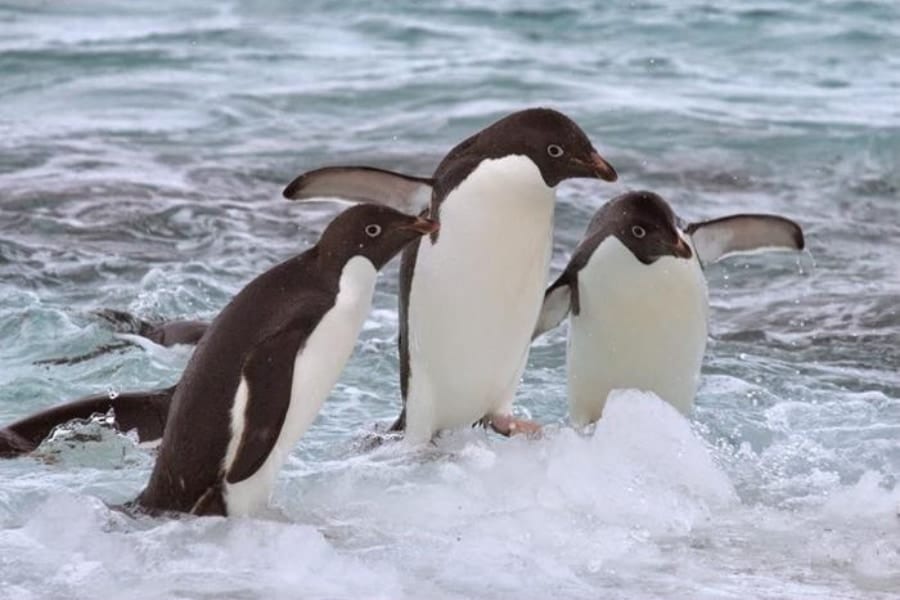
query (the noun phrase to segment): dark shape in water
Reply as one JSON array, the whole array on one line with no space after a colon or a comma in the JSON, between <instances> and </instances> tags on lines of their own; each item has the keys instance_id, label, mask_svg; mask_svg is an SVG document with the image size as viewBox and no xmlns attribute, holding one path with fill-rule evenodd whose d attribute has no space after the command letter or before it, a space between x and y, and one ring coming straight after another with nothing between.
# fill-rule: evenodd
<instances>
[{"instance_id":1,"label":"dark shape in water","mask_svg":"<svg viewBox=\"0 0 900 600\"><path fill-rule=\"evenodd\" d=\"M197 344L210 324L206 322L195 320L182 320L154 323L139 318L129 313L113 309L104 309L94 313L98 316L113 325L116 332L141 336L157 344L168 347L180 344L193 345ZM137 345L130 341L123 340L115 343L103 345L87 353L71 357L61 357L34 361L39 365L71 365L95 358L109 352L117 351Z\"/></svg>"},{"instance_id":2,"label":"dark shape in water","mask_svg":"<svg viewBox=\"0 0 900 600\"><path fill-rule=\"evenodd\" d=\"M143 443L161 438L164 432L169 405L176 388L173 386L167 389L119 394L112 399L109 394L95 395L54 407L29 416L0 429L0 458L11 458L33 451L56 427L74 420L90 418L95 415L102 415L112 410L115 416L115 428L122 432L137 430L139 441Z\"/></svg>"}]
</instances>

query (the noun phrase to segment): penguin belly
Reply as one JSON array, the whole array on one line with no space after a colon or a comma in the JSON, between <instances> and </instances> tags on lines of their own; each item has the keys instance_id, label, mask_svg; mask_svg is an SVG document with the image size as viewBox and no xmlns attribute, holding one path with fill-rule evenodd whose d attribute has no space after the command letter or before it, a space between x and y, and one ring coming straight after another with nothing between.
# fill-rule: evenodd
<instances>
[{"instance_id":1,"label":"penguin belly","mask_svg":"<svg viewBox=\"0 0 900 600\"><path fill-rule=\"evenodd\" d=\"M484 160L440 205L441 230L437 243L425 238L420 243L409 295L408 318L410 380L406 402L406 438L414 442L428 441L439 430L467 426L487 415L510 412L517 383L525 366L532 330L540 311L552 247L552 232L555 195L531 160L520 156Z\"/></svg>"},{"instance_id":2,"label":"penguin belly","mask_svg":"<svg viewBox=\"0 0 900 600\"><path fill-rule=\"evenodd\" d=\"M571 316L567 353L570 416L574 424L585 425L600 418L609 392L615 389L636 389L654 392L684 414L690 411L698 384L707 336L708 297L705 278L697 257L688 258L663 257L648 265L640 263L615 236L610 236L596 248L589 261L578 273L580 313Z\"/></svg>"},{"instance_id":3,"label":"penguin belly","mask_svg":"<svg viewBox=\"0 0 900 600\"><path fill-rule=\"evenodd\" d=\"M276 443L260 468L249 477L234 483L224 482L224 497L228 516L243 516L257 512L268 503L277 475L296 443L315 419L323 403L332 390L353 350L359 333L370 310L377 273L372 263L367 258L356 256L344 266L339 283L339 290L333 307L325 314L296 355L293 366L290 403ZM239 450L240 441L245 434L244 414L248 400L246 381L242 379L236 394L231 419L232 435L225 458L225 473L231 467Z\"/></svg>"}]
</instances>

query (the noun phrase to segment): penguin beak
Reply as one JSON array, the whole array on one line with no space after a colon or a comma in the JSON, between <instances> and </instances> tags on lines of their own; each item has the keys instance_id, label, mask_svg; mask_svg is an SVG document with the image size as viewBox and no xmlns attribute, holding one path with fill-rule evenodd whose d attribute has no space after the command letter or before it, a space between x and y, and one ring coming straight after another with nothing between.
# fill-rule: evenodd
<instances>
[{"instance_id":1,"label":"penguin beak","mask_svg":"<svg viewBox=\"0 0 900 600\"><path fill-rule=\"evenodd\" d=\"M439 228L439 222L423 217L418 217L413 222L403 228L411 229L422 234L431 234L437 232Z\"/></svg>"},{"instance_id":2,"label":"penguin beak","mask_svg":"<svg viewBox=\"0 0 900 600\"><path fill-rule=\"evenodd\" d=\"M609 162L604 159L596 150L592 150L590 154L590 164L585 165L590 170L594 177L610 182L613 182L617 180L618 176L616 171Z\"/></svg>"},{"instance_id":3,"label":"penguin beak","mask_svg":"<svg viewBox=\"0 0 900 600\"><path fill-rule=\"evenodd\" d=\"M677 242L672 248L672 252L674 256L682 258L691 258L693 255L692 251L690 247L680 235L677 238Z\"/></svg>"}]
</instances>

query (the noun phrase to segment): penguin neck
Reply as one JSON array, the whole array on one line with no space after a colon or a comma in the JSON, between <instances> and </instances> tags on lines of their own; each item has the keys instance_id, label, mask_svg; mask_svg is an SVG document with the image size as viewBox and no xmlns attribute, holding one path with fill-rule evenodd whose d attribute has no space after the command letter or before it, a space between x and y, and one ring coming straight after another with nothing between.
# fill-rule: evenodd
<instances>
[{"instance_id":1,"label":"penguin neck","mask_svg":"<svg viewBox=\"0 0 900 600\"><path fill-rule=\"evenodd\" d=\"M338 295L336 301L338 305L344 304L348 306L355 305L363 306L363 313L367 314L372 301L377 273L377 269L370 259L365 256L357 254L351 257L343 266L338 284Z\"/></svg>"},{"instance_id":2,"label":"penguin neck","mask_svg":"<svg viewBox=\"0 0 900 600\"><path fill-rule=\"evenodd\" d=\"M335 273L339 274L343 273L346 267L357 257L352 255L348 256L346 252L330 250L318 243L311 251L321 273ZM362 258L369 262L367 258L360 256Z\"/></svg>"},{"instance_id":3,"label":"penguin neck","mask_svg":"<svg viewBox=\"0 0 900 600\"><path fill-rule=\"evenodd\" d=\"M579 279L584 281L587 295L597 289L604 289L606 294L612 293L619 297L664 303L679 298L682 293L692 297L700 290L705 299L706 284L697 257L685 258L670 256L660 257L650 264L646 264L636 257L628 247L615 235L609 235L598 245L579 275ZM597 297L598 302L603 303L603 297Z\"/></svg>"},{"instance_id":4,"label":"penguin neck","mask_svg":"<svg viewBox=\"0 0 900 600\"><path fill-rule=\"evenodd\" d=\"M515 228L528 225L519 219L530 218L532 224L545 222L552 227L552 216L555 199L553 188L547 186L537 166L531 159L523 155L510 155L499 158L485 158L441 200L436 199L431 212L443 223L448 210L462 210L467 216L467 220L477 221L489 228L484 233L491 239L498 235L506 237L505 232L514 233ZM550 214L550 222L541 217ZM485 222L484 218L489 215L494 216Z\"/></svg>"},{"instance_id":5,"label":"penguin neck","mask_svg":"<svg viewBox=\"0 0 900 600\"><path fill-rule=\"evenodd\" d=\"M442 227L441 240L452 237L460 247L453 252L478 255L479 265L489 256L495 264L506 263L500 268L516 270L536 258L542 260L551 243L555 197L553 188L547 186L537 166L526 156L511 155L500 158L483 160L445 199L440 208Z\"/></svg>"},{"instance_id":6,"label":"penguin neck","mask_svg":"<svg viewBox=\"0 0 900 600\"><path fill-rule=\"evenodd\" d=\"M468 177L466 181L477 182L480 186L493 185L499 190L506 190L505 195L524 193L528 196L537 197L536 191L540 190L543 197L553 196L553 188L547 185L537 165L528 156L515 154L497 158L488 158L481 161Z\"/></svg>"}]
</instances>

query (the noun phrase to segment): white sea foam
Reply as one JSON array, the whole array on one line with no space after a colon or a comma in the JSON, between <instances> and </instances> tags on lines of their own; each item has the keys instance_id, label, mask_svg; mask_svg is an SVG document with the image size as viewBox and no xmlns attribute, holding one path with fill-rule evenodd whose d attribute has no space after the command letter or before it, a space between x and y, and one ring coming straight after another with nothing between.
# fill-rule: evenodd
<instances>
[{"instance_id":1,"label":"white sea foam","mask_svg":"<svg viewBox=\"0 0 900 600\"><path fill-rule=\"evenodd\" d=\"M745 586L759 597L801 597L837 591L844 597L880 596L900 581L900 550L896 512L900 494L872 473L800 512L743 503L707 443L695 435L689 422L656 396L626 390L612 395L603 420L589 433L551 427L540 440L504 439L474 429L441 437L434 446L412 449L401 442L389 443L372 452L319 463L318 467L293 459L275 496L277 520L218 519L134 520L111 510L94 497L57 490L29 510L24 526L0 530L0 579L6 587L4 598L115 597L127 589L129 598L199 597L336 598L575 598L627 592L628 597L730 598Z\"/></svg>"}]
</instances>

